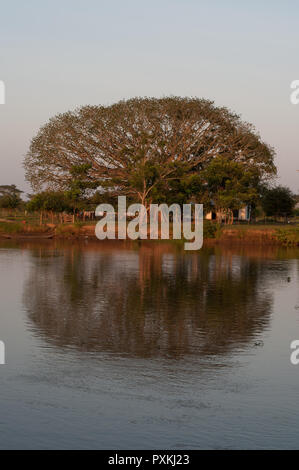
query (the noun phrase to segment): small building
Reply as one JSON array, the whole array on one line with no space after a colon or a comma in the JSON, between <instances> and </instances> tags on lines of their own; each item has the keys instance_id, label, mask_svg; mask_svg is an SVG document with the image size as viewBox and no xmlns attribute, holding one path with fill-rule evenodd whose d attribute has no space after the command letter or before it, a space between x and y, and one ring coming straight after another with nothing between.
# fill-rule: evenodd
<instances>
[{"instance_id":1,"label":"small building","mask_svg":"<svg viewBox=\"0 0 299 470\"><path fill-rule=\"evenodd\" d=\"M233 210L233 215L234 221L240 221L249 222L251 218L251 206L247 205L237 210ZM205 215L205 219L208 220L212 220L225 221L226 217L227 217L225 213L221 211L211 211Z\"/></svg>"}]
</instances>

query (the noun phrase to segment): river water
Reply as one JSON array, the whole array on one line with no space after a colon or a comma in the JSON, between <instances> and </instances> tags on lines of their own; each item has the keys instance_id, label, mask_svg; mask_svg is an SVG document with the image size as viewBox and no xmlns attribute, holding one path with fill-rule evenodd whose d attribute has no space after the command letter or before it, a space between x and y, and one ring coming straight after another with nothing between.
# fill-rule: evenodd
<instances>
[{"instance_id":1,"label":"river water","mask_svg":"<svg viewBox=\"0 0 299 470\"><path fill-rule=\"evenodd\" d=\"M266 449L299 448L299 366L291 365L291 342L299 337L299 251L277 248L229 246L204 248L199 253L185 252L174 244L149 242L140 244L131 242L25 242L1 241L0 246L0 338L6 347L6 365L0 365L0 449Z\"/></svg>"}]
</instances>

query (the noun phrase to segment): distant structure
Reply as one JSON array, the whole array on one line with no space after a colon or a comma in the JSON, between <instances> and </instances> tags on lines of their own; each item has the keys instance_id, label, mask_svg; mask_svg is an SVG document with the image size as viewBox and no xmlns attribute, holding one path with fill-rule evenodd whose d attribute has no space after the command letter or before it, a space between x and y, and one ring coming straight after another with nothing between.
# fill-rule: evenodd
<instances>
[{"instance_id":1,"label":"distant structure","mask_svg":"<svg viewBox=\"0 0 299 470\"><path fill-rule=\"evenodd\" d=\"M249 222L251 219L251 206L247 205L237 210L233 210L233 215L234 221L242 221ZM221 211L211 211L205 215L206 220L210 220L225 221L226 217L225 213Z\"/></svg>"}]
</instances>

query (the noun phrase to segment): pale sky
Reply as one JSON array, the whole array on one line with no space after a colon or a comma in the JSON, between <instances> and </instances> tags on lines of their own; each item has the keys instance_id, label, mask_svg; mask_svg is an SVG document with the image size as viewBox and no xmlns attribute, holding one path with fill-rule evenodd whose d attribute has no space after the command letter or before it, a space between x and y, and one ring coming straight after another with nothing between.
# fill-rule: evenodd
<instances>
[{"instance_id":1,"label":"pale sky","mask_svg":"<svg viewBox=\"0 0 299 470\"><path fill-rule=\"evenodd\" d=\"M255 125L264 140L276 149L280 183L291 187L293 191L299 192L299 160L298 155L299 107L290 103L291 82L299 78L299 2L295 0L252 0L247 2L235 0L45 0L0 0L0 79L6 84L6 105L0 105L0 184L16 184L22 189L29 191L29 185L25 183L22 163L32 137L50 117L86 104L110 104L124 98L136 96L161 96L172 95L201 97L214 100L217 106L227 106Z\"/></svg>"}]
</instances>

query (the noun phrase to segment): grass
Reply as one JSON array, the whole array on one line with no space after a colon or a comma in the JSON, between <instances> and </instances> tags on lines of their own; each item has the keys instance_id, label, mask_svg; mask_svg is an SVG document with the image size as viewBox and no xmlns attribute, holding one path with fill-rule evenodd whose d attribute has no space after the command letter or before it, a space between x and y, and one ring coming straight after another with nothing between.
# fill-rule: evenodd
<instances>
[{"instance_id":1,"label":"grass","mask_svg":"<svg viewBox=\"0 0 299 470\"><path fill-rule=\"evenodd\" d=\"M247 230L264 231L262 230L268 231L272 230L273 231L277 229L278 227L277 225L265 224L267 225L255 224L235 224L233 225L229 225L223 226L223 230L231 230L244 231L246 232Z\"/></svg>"},{"instance_id":2,"label":"grass","mask_svg":"<svg viewBox=\"0 0 299 470\"><path fill-rule=\"evenodd\" d=\"M278 240L282 244L288 246L299 246L299 226L295 226L291 227L287 227L281 228L276 230L276 236Z\"/></svg>"},{"instance_id":3,"label":"grass","mask_svg":"<svg viewBox=\"0 0 299 470\"><path fill-rule=\"evenodd\" d=\"M76 223L71 225L67 224L63 224L57 225L55 230L56 234L61 235L65 235L67 236L72 235L76 235L79 233L82 226L83 225L79 224Z\"/></svg>"},{"instance_id":4,"label":"grass","mask_svg":"<svg viewBox=\"0 0 299 470\"><path fill-rule=\"evenodd\" d=\"M36 233L42 233L46 232L50 229L49 228L45 226L44 227L37 225L26 225L22 223L14 222L2 222L1 220L0 225L0 233L11 234L31 233L35 234Z\"/></svg>"},{"instance_id":5,"label":"grass","mask_svg":"<svg viewBox=\"0 0 299 470\"><path fill-rule=\"evenodd\" d=\"M287 246L299 246L299 225L258 225L249 224L247 225L235 225L223 227L222 232L223 237L231 235L233 239L235 239L246 242L252 240L260 241L265 244L272 242Z\"/></svg>"},{"instance_id":6,"label":"grass","mask_svg":"<svg viewBox=\"0 0 299 470\"><path fill-rule=\"evenodd\" d=\"M4 222L0 222L0 232L5 233L11 234L20 233L24 231L24 227L23 224L19 223Z\"/></svg>"}]
</instances>

